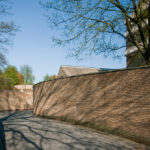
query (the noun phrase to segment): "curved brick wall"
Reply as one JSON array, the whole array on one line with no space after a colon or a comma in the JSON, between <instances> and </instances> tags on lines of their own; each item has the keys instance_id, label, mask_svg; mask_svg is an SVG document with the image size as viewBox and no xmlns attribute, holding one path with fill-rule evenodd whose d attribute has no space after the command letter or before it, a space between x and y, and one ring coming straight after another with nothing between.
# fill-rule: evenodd
<instances>
[{"instance_id":1,"label":"curved brick wall","mask_svg":"<svg viewBox=\"0 0 150 150\"><path fill-rule=\"evenodd\" d=\"M22 110L32 109L33 107L33 92L31 91L25 92L13 91L5 90L1 90L0 93L0 111L7 111Z\"/></svg>"},{"instance_id":2,"label":"curved brick wall","mask_svg":"<svg viewBox=\"0 0 150 150\"><path fill-rule=\"evenodd\" d=\"M35 115L43 116L48 117L62 117L73 120L77 120L83 122L90 122L94 124L101 125L106 125L113 128L119 128L139 136L150 138L150 67L145 68L126 70L111 71L111 72L86 75L82 75L74 77L58 79L46 82L41 83L34 85L34 105L33 111Z\"/></svg>"}]
</instances>

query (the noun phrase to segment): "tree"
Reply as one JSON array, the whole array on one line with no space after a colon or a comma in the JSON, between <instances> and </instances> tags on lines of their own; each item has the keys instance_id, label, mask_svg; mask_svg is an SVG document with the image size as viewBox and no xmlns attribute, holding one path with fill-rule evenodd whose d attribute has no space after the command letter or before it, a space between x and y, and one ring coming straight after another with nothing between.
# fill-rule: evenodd
<instances>
[{"instance_id":1,"label":"tree","mask_svg":"<svg viewBox=\"0 0 150 150\"><path fill-rule=\"evenodd\" d=\"M146 64L150 64L150 0L93 0L95 1L87 0L58 0L60 1L52 0L45 0L45 2L41 1L41 3L46 9L50 11L48 17L50 25L58 29L63 29L64 32L61 38L55 37L54 40L58 45L72 44L73 48L72 49L72 55L78 57L85 53L91 54L95 53L96 54L103 53L107 55L112 53L114 56L118 56L121 50L126 47L126 41L130 42L131 44L135 46L144 58L146 62ZM121 41L117 39L123 39ZM126 33L128 36L125 35L125 31ZM138 41L140 38L140 42Z\"/></svg>"},{"instance_id":2,"label":"tree","mask_svg":"<svg viewBox=\"0 0 150 150\"><path fill-rule=\"evenodd\" d=\"M57 76L55 75L50 75L46 74L44 77L44 81L52 80L57 78Z\"/></svg>"},{"instance_id":3,"label":"tree","mask_svg":"<svg viewBox=\"0 0 150 150\"><path fill-rule=\"evenodd\" d=\"M19 82L20 80L19 79L18 72L15 66L9 66L11 65L7 66L8 67L4 69L4 72L2 76L2 80L5 88L7 86L12 88L16 85L21 83Z\"/></svg>"},{"instance_id":4,"label":"tree","mask_svg":"<svg viewBox=\"0 0 150 150\"><path fill-rule=\"evenodd\" d=\"M18 72L16 67L15 66L11 66L9 65L8 67L3 70L0 69L0 89L13 89L14 86L18 84L23 84L24 80L23 75Z\"/></svg>"},{"instance_id":5,"label":"tree","mask_svg":"<svg viewBox=\"0 0 150 150\"><path fill-rule=\"evenodd\" d=\"M3 53L0 51L0 67L2 67L7 64L6 59Z\"/></svg>"},{"instance_id":6,"label":"tree","mask_svg":"<svg viewBox=\"0 0 150 150\"><path fill-rule=\"evenodd\" d=\"M7 48L3 46L6 45L10 44L10 41L12 41L11 37L15 35L15 33L17 30L17 28L13 22L11 22L3 21L3 16L5 16L9 14L8 10L10 9L10 5L8 0L0 0L0 67L2 67L7 64L6 59L4 53L4 52L6 49Z\"/></svg>"},{"instance_id":7,"label":"tree","mask_svg":"<svg viewBox=\"0 0 150 150\"><path fill-rule=\"evenodd\" d=\"M20 72L23 76L24 78L24 84L33 84L35 78L32 72L32 68L30 66L26 65L25 65L21 67Z\"/></svg>"},{"instance_id":8,"label":"tree","mask_svg":"<svg viewBox=\"0 0 150 150\"><path fill-rule=\"evenodd\" d=\"M19 84L24 84L24 76L20 73L19 72L17 73L19 80Z\"/></svg>"},{"instance_id":9,"label":"tree","mask_svg":"<svg viewBox=\"0 0 150 150\"><path fill-rule=\"evenodd\" d=\"M0 89L4 89L9 90L13 89L13 87L11 79L2 77L0 77Z\"/></svg>"},{"instance_id":10,"label":"tree","mask_svg":"<svg viewBox=\"0 0 150 150\"><path fill-rule=\"evenodd\" d=\"M0 77L1 77L3 73L1 69L0 70Z\"/></svg>"}]
</instances>

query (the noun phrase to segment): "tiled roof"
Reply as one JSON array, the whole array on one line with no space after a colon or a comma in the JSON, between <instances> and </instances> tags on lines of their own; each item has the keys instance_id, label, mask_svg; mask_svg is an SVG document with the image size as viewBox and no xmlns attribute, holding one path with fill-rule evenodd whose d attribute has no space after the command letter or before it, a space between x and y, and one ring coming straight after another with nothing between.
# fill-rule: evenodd
<instances>
[{"instance_id":1,"label":"tiled roof","mask_svg":"<svg viewBox=\"0 0 150 150\"><path fill-rule=\"evenodd\" d=\"M65 77L79 75L83 74L96 73L103 71L111 70L112 69L100 68L94 68L84 67L70 66L60 66L59 72L58 75L60 77Z\"/></svg>"}]
</instances>

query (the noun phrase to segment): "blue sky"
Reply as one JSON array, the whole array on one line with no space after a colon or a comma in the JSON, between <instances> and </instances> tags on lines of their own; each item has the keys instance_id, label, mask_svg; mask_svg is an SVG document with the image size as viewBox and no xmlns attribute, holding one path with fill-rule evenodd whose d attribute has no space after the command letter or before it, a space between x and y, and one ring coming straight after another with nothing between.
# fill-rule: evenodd
<instances>
[{"instance_id":1,"label":"blue sky","mask_svg":"<svg viewBox=\"0 0 150 150\"><path fill-rule=\"evenodd\" d=\"M126 60L124 56L121 60L117 60L113 59L110 57L104 58L104 56L103 55L93 56L92 57L87 59L87 58L82 61L78 61L74 58L70 57L70 58L66 57L68 53L66 47L65 48L61 47L55 47L53 46L54 44L51 39L54 34L58 34L60 34L55 31L55 33L54 33L52 29L48 27L48 25L44 16L45 11L39 4L38 0L12 0L13 3L11 12L14 14L8 17L9 20L13 20L19 27L20 25L20 29L19 33L18 31L14 40L14 44L8 48L7 56L8 62L9 64L14 65L18 68L19 71L21 65L27 65L31 66L33 70L33 74L35 75L35 83L42 81L44 76L48 73L49 74L57 74L59 70L60 65L86 66L86 67L109 68L122 68L126 67Z\"/></svg>"}]
</instances>

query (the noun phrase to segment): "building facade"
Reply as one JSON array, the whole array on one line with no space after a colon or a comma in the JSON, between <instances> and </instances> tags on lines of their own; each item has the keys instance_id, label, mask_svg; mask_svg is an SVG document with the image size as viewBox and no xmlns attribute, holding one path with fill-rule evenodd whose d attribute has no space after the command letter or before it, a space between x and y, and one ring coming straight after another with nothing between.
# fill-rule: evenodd
<instances>
[{"instance_id":1,"label":"building facade","mask_svg":"<svg viewBox=\"0 0 150 150\"><path fill-rule=\"evenodd\" d=\"M135 46L128 40L127 39L126 45L126 49L125 54L127 61L126 60L127 64L126 63L127 67L127 68L132 67L137 67L146 65L146 63L143 56L142 55L138 50L136 46ZM132 32L136 34L136 41L142 45L141 35L140 35L138 27L132 22L131 24ZM147 2L146 0L144 4L142 0L139 0L139 12L144 12L148 11L148 0ZM141 23L143 23L142 25L144 26L142 26L144 30L143 31L147 32L147 28L146 30L148 23L148 18L146 18L148 17L144 18L144 22ZM128 32L126 32L125 36L129 36ZM133 13L131 17L133 17L134 19L135 14Z\"/></svg>"}]
</instances>

